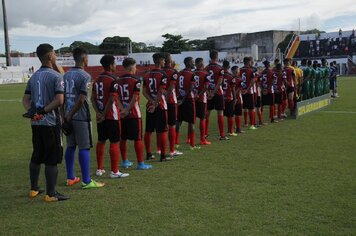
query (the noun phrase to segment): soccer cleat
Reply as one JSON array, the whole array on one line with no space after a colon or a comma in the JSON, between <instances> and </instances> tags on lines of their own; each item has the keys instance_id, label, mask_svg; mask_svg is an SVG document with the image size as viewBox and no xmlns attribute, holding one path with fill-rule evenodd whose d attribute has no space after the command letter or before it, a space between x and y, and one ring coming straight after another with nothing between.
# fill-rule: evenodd
<instances>
[{"instance_id":1,"label":"soccer cleat","mask_svg":"<svg viewBox=\"0 0 356 236\"><path fill-rule=\"evenodd\" d=\"M241 133L245 133L246 132L240 129L236 129L236 133L241 134Z\"/></svg>"},{"instance_id":2,"label":"soccer cleat","mask_svg":"<svg viewBox=\"0 0 356 236\"><path fill-rule=\"evenodd\" d=\"M273 119L272 121L271 119L271 123L278 123L278 120Z\"/></svg>"},{"instance_id":3,"label":"soccer cleat","mask_svg":"<svg viewBox=\"0 0 356 236\"><path fill-rule=\"evenodd\" d=\"M53 196L45 195L45 199L44 197L45 202L49 202L47 203L53 202L62 201L70 199L70 197L68 196L63 195L57 192L55 192L55 194Z\"/></svg>"},{"instance_id":4,"label":"soccer cleat","mask_svg":"<svg viewBox=\"0 0 356 236\"><path fill-rule=\"evenodd\" d=\"M106 186L104 185L106 184L102 182L98 182L92 179L90 183L86 184L82 182L82 189L87 189L98 188Z\"/></svg>"},{"instance_id":5,"label":"soccer cleat","mask_svg":"<svg viewBox=\"0 0 356 236\"><path fill-rule=\"evenodd\" d=\"M210 141L204 140L205 141L200 141L200 145L209 145L212 143Z\"/></svg>"},{"instance_id":6,"label":"soccer cleat","mask_svg":"<svg viewBox=\"0 0 356 236\"><path fill-rule=\"evenodd\" d=\"M44 193L44 190L43 189L39 189L37 190L30 190L29 195L30 198L34 198L43 193Z\"/></svg>"},{"instance_id":7,"label":"soccer cleat","mask_svg":"<svg viewBox=\"0 0 356 236\"><path fill-rule=\"evenodd\" d=\"M67 179L66 182L66 186L72 186L80 182L80 178L78 177L73 178L75 179Z\"/></svg>"},{"instance_id":8,"label":"soccer cleat","mask_svg":"<svg viewBox=\"0 0 356 236\"><path fill-rule=\"evenodd\" d=\"M283 119L284 118L287 118L288 116L287 117L286 113L285 113L281 115Z\"/></svg>"},{"instance_id":9,"label":"soccer cleat","mask_svg":"<svg viewBox=\"0 0 356 236\"><path fill-rule=\"evenodd\" d=\"M128 160L124 160L121 165L121 167L126 169L132 166L134 164Z\"/></svg>"},{"instance_id":10,"label":"soccer cleat","mask_svg":"<svg viewBox=\"0 0 356 236\"><path fill-rule=\"evenodd\" d=\"M225 136L224 137L220 136L219 139L220 141L224 141L229 140L229 138Z\"/></svg>"},{"instance_id":11,"label":"soccer cleat","mask_svg":"<svg viewBox=\"0 0 356 236\"><path fill-rule=\"evenodd\" d=\"M173 157L167 156L161 156L160 161L160 162L169 161L173 160Z\"/></svg>"},{"instance_id":12,"label":"soccer cleat","mask_svg":"<svg viewBox=\"0 0 356 236\"><path fill-rule=\"evenodd\" d=\"M124 173L119 171L115 173L112 171L111 170L110 177L111 178L124 178L129 176L129 175L128 173Z\"/></svg>"},{"instance_id":13,"label":"soccer cleat","mask_svg":"<svg viewBox=\"0 0 356 236\"><path fill-rule=\"evenodd\" d=\"M252 124L249 128L249 130L256 130L258 129L254 126Z\"/></svg>"},{"instance_id":14,"label":"soccer cleat","mask_svg":"<svg viewBox=\"0 0 356 236\"><path fill-rule=\"evenodd\" d=\"M102 169L97 169L96 172L96 176L100 176L99 177L106 173L106 171Z\"/></svg>"},{"instance_id":15,"label":"soccer cleat","mask_svg":"<svg viewBox=\"0 0 356 236\"><path fill-rule=\"evenodd\" d=\"M138 164L136 168L138 170L145 170L150 169L154 166L147 164L146 164L142 162Z\"/></svg>"},{"instance_id":16,"label":"soccer cleat","mask_svg":"<svg viewBox=\"0 0 356 236\"><path fill-rule=\"evenodd\" d=\"M150 153L149 152L146 156L146 160L150 160L155 159L155 156Z\"/></svg>"},{"instance_id":17,"label":"soccer cleat","mask_svg":"<svg viewBox=\"0 0 356 236\"><path fill-rule=\"evenodd\" d=\"M190 149L190 150L194 151L192 150L199 150L202 148L199 146L191 146Z\"/></svg>"},{"instance_id":18,"label":"soccer cleat","mask_svg":"<svg viewBox=\"0 0 356 236\"><path fill-rule=\"evenodd\" d=\"M238 134L234 132L232 133L228 133L229 137L230 136L236 137L237 135Z\"/></svg>"},{"instance_id":19,"label":"soccer cleat","mask_svg":"<svg viewBox=\"0 0 356 236\"><path fill-rule=\"evenodd\" d=\"M156 153L158 155L162 154L161 153L161 150L157 150Z\"/></svg>"},{"instance_id":20,"label":"soccer cleat","mask_svg":"<svg viewBox=\"0 0 356 236\"><path fill-rule=\"evenodd\" d=\"M174 152L170 153L170 157L179 156L183 155L183 152L182 152L175 150Z\"/></svg>"}]
</instances>

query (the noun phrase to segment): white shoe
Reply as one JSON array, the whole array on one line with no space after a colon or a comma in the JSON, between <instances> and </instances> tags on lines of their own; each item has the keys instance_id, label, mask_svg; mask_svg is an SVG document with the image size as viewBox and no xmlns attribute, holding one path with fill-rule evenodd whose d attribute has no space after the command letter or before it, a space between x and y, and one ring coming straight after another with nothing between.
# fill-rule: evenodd
<instances>
[{"instance_id":1,"label":"white shoe","mask_svg":"<svg viewBox=\"0 0 356 236\"><path fill-rule=\"evenodd\" d=\"M172 157L176 156L180 156L183 155L183 152L182 152L175 150L174 152L170 153L171 158Z\"/></svg>"},{"instance_id":2,"label":"white shoe","mask_svg":"<svg viewBox=\"0 0 356 236\"><path fill-rule=\"evenodd\" d=\"M110 178L124 178L129 176L129 174L127 173L123 173L119 171L115 173L111 171L110 176Z\"/></svg>"},{"instance_id":3,"label":"white shoe","mask_svg":"<svg viewBox=\"0 0 356 236\"><path fill-rule=\"evenodd\" d=\"M107 172L105 170L97 169L96 172L96 176L101 176Z\"/></svg>"}]
</instances>

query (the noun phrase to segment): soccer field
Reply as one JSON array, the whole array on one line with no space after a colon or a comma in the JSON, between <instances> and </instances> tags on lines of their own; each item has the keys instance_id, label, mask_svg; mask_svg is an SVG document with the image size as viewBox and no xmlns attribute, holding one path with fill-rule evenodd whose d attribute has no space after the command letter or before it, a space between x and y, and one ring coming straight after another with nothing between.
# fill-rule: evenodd
<instances>
[{"instance_id":1,"label":"soccer field","mask_svg":"<svg viewBox=\"0 0 356 236\"><path fill-rule=\"evenodd\" d=\"M66 178L64 162L59 166L58 191L71 197L67 202L45 203L42 196L32 200L27 197L29 188L28 165L31 153L31 133L29 121L21 117L23 110L21 100L25 85L0 85L0 157L1 211L0 226L2 235L177 235L356 235L356 77L338 78L340 98L334 99L330 106L320 111L302 116L297 120L289 119L276 124L270 124L255 131L250 131L224 142L219 142L216 122L211 122L210 133L212 145L191 152L187 145L182 145L183 156L169 162L149 161L155 168L145 171L127 170L131 177L124 179L111 179L107 176L100 178L94 176L96 166L95 149L91 151L91 167L94 179L103 181L108 185L101 189L82 190L79 185L72 187L63 186ZM131 161L135 161L133 143L128 142L128 156ZM108 144L105 159L105 168L109 169ZM41 169L40 186L44 187L44 168ZM181 140L185 140L187 127L183 125ZM75 169L77 176L81 176L78 162ZM96 127L94 123L93 129L96 140Z\"/></svg>"}]
</instances>

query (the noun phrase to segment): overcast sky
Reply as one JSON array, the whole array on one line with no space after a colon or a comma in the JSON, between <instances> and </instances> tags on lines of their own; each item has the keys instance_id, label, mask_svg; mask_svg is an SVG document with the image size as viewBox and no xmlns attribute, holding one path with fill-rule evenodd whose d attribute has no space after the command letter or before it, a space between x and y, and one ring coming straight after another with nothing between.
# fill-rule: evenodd
<instances>
[{"instance_id":1,"label":"overcast sky","mask_svg":"<svg viewBox=\"0 0 356 236\"><path fill-rule=\"evenodd\" d=\"M301 30L316 28L329 32L336 31L340 28L344 30L351 30L356 27L356 5L355 0L340 0L336 1L312 0L283 1L277 0L226 0L222 1L212 0L152 0L148 1L140 0L6 0L11 49L26 52L34 51L38 43L47 42L58 48L62 45L69 46L73 41L77 40L100 44L105 37L118 35L130 37L132 41L160 46L162 39L161 35L167 33L180 34L189 39L202 39L211 36L235 33L264 31L269 30L299 30L299 18L301 23ZM0 52L4 52L4 45L3 34L1 34ZM1 30L3 25L1 11Z\"/></svg>"}]
</instances>

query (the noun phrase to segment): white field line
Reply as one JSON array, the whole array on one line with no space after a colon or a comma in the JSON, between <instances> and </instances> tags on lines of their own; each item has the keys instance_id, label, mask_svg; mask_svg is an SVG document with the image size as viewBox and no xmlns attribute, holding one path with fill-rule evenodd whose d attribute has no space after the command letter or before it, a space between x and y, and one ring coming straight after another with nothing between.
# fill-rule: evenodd
<instances>
[{"instance_id":1,"label":"white field line","mask_svg":"<svg viewBox=\"0 0 356 236\"><path fill-rule=\"evenodd\" d=\"M324 113L328 113L343 114L356 114L356 112L348 111L320 111Z\"/></svg>"},{"instance_id":2,"label":"white field line","mask_svg":"<svg viewBox=\"0 0 356 236\"><path fill-rule=\"evenodd\" d=\"M23 100L19 99L0 99L0 102L20 102Z\"/></svg>"}]
</instances>

